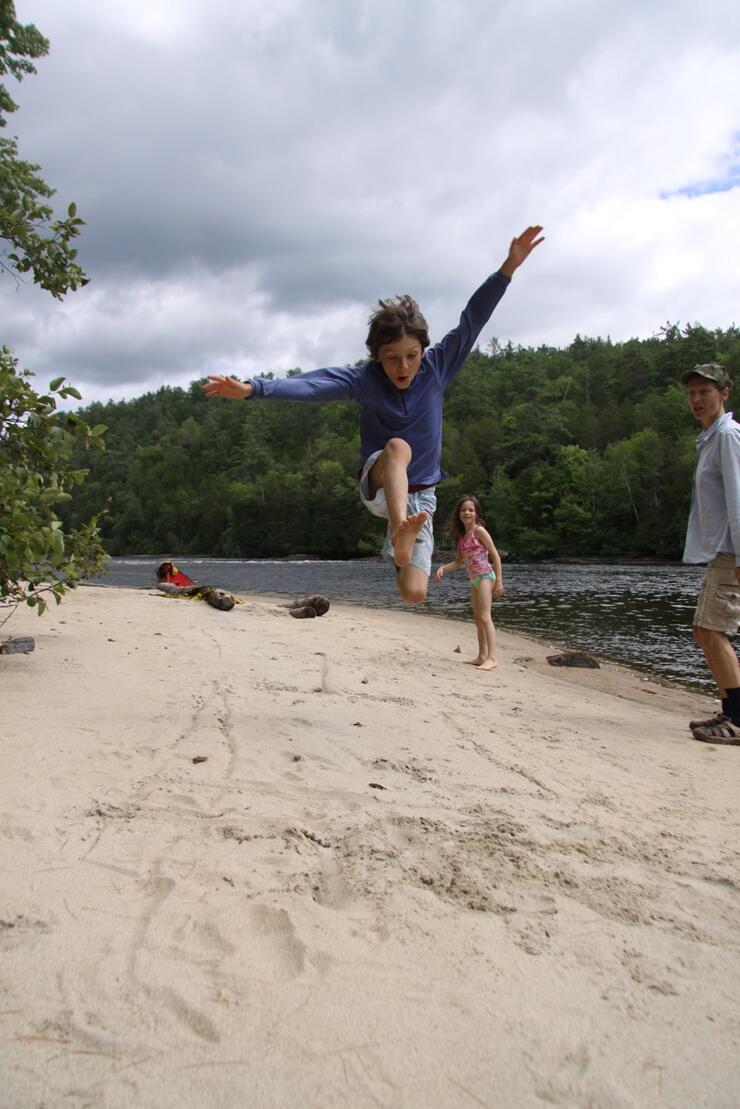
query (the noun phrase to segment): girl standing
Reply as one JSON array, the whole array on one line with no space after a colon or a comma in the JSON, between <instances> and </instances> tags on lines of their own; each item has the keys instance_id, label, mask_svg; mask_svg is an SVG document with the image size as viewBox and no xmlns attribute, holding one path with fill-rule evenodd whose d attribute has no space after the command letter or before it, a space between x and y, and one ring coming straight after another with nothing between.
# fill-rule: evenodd
<instances>
[{"instance_id":1,"label":"girl standing","mask_svg":"<svg viewBox=\"0 0 740 1109\"><path fill-rule=\"evenodd\" d=\"M456 554L453 561L439 567L435 575L435 580L438 584L446 572L452 572L464 565L471 583L471 597L478 641L478 657L465 661L481 670L493 670L497 665L495 631L491 614L492 598L504 594L501 559L490 535L483 525L480 503L475 496L465 495L458 502L448 524L447 533L456 543Z\"/></svg>"}]
</instances>

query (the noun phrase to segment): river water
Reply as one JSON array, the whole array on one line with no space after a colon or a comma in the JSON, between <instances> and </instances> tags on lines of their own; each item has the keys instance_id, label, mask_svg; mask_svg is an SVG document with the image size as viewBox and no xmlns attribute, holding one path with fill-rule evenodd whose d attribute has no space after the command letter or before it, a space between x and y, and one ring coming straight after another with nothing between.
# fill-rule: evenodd
<instances>
[{"instance_id":1,"label":"river water","mask_svg":"<svg viewBox=\"0 0 740 1109\"><path fill-rule=\"evenodd\" d=\"M520 563L504 565L505 596L494 604L494 621L498 627L542 639L553 646L584 650L675 682L710 691L714 685L691 635L691 620L704 567L675 564L566 564ZM404 608L395 591L394 575L380 559L341 561L237 560L173 557L177 566L196 580L244 594L296 597L319 592L332 599L374 607ZM445 577L439 586L431 584L429 599L413 611L468 621L469 647L474 646L469 584L463 571ZM125 587L151 587L161 557L111 558L107 575L92 580L98 584Z\"/></svg>"}]
</instances>

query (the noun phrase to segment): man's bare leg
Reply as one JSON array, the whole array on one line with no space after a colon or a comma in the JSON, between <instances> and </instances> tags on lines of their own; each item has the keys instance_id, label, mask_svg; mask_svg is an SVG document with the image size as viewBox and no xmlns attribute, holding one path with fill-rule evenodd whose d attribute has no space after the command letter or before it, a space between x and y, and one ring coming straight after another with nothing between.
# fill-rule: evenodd
<instances>
[{"instance_id":1,"label":"man's bare leg","mask_svg":"<svg viewBox=\"0 0 740 1109\"><path fill-rule=\"evenodd\" d=\"M740 663L731 642L724 633L694 625L693 631L694 637L704 654L708 666L718 686L721 700L725 698L727 689L737 688L740 684Z\"/></svg>"},{"instance_id":2,"label":"man's bare leg","mask_svg":"<svg viewBox=\"0 0 740 1109\"><path fill-rule=\"evenodd\" d=\"M396 566L402 569L409 567L415 541L427 518L427 514L423 512L407 517L408 495L408 469L412 456L411 448L405 440L394 438L389 441L369 473L369 491L372 499L380 487L384 490L389 519L389 530L394 547ZM399 578L399 592L402 584Z\"/></svg>"}]
</instances>

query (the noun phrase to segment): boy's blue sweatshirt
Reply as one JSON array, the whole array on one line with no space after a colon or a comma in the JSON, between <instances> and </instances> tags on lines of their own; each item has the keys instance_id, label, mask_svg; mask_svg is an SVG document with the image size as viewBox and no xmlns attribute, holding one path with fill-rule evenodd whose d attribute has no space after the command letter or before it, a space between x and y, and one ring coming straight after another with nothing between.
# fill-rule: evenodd
<instances>
[{"instance_id":1,"label":"boy's blue sweatshirt","mask_svg":"<svg viewBox=\"0 0 740 1109\"><path fill-rule=\"evenodd\" d=\"M444 475L441 466L443 399L444 392L461 368L482 329L509 285L510 279L497 271L488 278L472 296L462 314L458 325L437 344L428 348L423 356L418 373L407 389L398 390L386 375L378 361L373 360L356 367L333 367L318 369L288 378L269 380L260 377L252 379L253 397L298 401L356 400L360 405L361 463L395 437L403 438L411 446L412 458L408 471L409 484L419 486L434 486Z\"/></svg>"}]
</instances>

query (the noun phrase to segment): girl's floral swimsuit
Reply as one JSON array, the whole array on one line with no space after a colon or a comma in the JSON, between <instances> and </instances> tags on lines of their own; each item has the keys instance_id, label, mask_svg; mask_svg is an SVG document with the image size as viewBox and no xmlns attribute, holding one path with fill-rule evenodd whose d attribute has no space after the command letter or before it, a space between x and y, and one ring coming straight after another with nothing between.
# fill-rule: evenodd
<instances>
[{"instance_id":1,"label":"girl's floral swimsuit","mask_svg":"<svg viewBox=\"0 0 740 1109\"><path fill-rule=\"evenodd\" d=\"M458 541L458 550L472 586L477 589L480 584L481 580L490 580L495 583L496 577L489 560L487 549L478 537L474 528L469 536L465 536Z\"/></svg>"}]
</instances>

